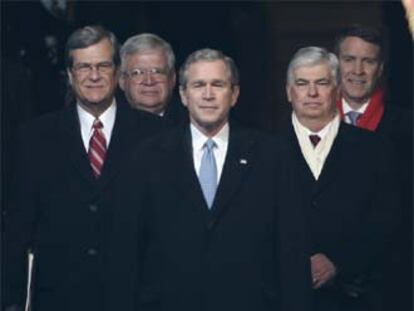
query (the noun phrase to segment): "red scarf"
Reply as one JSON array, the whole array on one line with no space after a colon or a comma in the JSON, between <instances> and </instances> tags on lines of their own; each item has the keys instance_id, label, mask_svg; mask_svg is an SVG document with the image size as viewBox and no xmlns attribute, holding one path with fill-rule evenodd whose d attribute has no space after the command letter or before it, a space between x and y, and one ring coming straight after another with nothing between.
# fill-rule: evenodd
<instances>
[{"instance_id":1,"label":"red scarf","mask_svg":"<svg viewBox=\"0 0 414 311\"><path fill-rule=\"evenodd\" d=\"M384 111L384 93L381 88L377 88L374 92L371 98L367 108L365 111L357 121L357 126L371 131L375 131L378 125L382 118ZM340 96L337 102L337 106L340 113L341 120L344 120L344 115L342 103L342 96Z\"/></svg>"}]
</instances>

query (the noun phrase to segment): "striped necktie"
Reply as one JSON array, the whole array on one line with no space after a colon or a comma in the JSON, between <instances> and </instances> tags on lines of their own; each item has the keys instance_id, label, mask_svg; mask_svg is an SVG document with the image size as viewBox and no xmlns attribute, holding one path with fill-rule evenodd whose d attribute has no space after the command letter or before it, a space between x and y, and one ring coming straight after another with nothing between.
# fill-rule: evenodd
<instances>
[{"instance_id":1,"label":"striped necktie","mask_svg":"<svg viewBox=\"0 0 414 311\"><path fill-rule=\"evenodd\" d=\"M105 137L102 131L103 125L99 119L95 119L93 126L94 131L90 140L89 145L88 155L93 172L95 177L98 178L101 174L105 159L107 150Z\"/></svg>"}]
</instances>

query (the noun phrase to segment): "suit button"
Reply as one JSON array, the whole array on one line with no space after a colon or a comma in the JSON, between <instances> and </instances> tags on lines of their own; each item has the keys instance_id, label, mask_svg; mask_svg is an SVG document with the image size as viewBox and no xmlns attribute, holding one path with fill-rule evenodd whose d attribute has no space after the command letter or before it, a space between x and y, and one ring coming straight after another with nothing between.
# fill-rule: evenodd
<instances>
[{"instance_id":1,"label":"suit button","mask_svg":"<svg viewBox=\"0 0 414 311\"><path fill-rule=\"evenodd\" d=\"M87 251L87 254L91 256L93 256L97 255L97 250L93 248L89 248Z\"/></svg>"},{"instance_id":2,"label":"suit button","mask_svg":"<svg viewBox=\"0 0 414 311\"><path fill-rule=\"evenodd\" d=\"M89 205L89 210L92 212L97 212L98 208L98 206L93 204Z\"/></svg>"}]
</instances>

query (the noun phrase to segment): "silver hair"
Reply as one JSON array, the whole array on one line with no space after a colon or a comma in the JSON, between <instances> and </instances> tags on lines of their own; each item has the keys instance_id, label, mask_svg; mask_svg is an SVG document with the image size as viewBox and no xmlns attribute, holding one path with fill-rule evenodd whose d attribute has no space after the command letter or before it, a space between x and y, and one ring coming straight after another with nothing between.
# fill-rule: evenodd
<instances>
[{"instance_id":1,"label":"silver hair","mask_svg":"<svg viewBox=\"0 0 414 311\"><path fill-rule=\"evenodd\" d=\"M312 66L325 63L329 65L331 69L331 76L335 84L338 85L339 79L339 72L338 74L339 66L338 57L334 54L329 52L324 48L320 47L311 46L299 49L294 55L291 60L288 66L287 73L287 82L290 86L294 81L294 72L297 68L301 67Z\"/></svg>"},{"instance_id":2,"label":"silver hair","mask_svg":"<svg viewBox=\"0 0 414 311\"><path fill-rule=\"evenodd\" d=\"M180 69L179 74L179 81L180 87L185 89L188 81L187 72L190 66L195 63L202 61L213 61L220 60L224 62L230 74L230 79L232 86L239 85L239 75L238 70L233 59L227 56L221 51L208 48L204 48L196 51L189 55Z\"/></svg>"},{"instance_id":3,"label":"silver hair","mask_svg":"<svg viewBox=\"0 0 414 311\"><path fill-rule=\"evenodd\" d=\"M167 57L167 61L168 71L173 71L175 67L175 55L172 48L170 44L159 36L151 33L143 33L131 37L125 41L120 50L121 64L121 70L123 71L126 69L128 57L134 54L144 52L150 50L159 49L163 51Z\"/></svg>"}]
</instances>

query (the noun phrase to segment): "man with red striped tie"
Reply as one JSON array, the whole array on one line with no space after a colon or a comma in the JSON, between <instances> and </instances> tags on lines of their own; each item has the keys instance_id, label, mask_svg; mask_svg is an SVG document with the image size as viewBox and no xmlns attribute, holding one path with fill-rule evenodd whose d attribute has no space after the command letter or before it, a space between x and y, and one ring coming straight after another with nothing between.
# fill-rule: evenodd
<instances>
[{"instance_id":1,"label":"man with red striped tie","mask_svg":"<svg viewBox=\"0 0 414 311\"><path fill-rule=\"evenodd\" d=\"M113 33L99 26L86 26L75 31L69 38L66 45L65 58L70 90L74 98L73 103L62 110L42 117L28 124L21 130L12 195L4 216L2 292L2 310L24 310L27 293L27 260L29 252L34 255L30 293L31 299L30 304L33 311L129 310L133 310L134 282L136 235L136 211L127 211L121 207L111 204L118 175L132 147L159 129L158 119L151 114L134 110L117 102L114 95L118 82L118 70L119 60L117 40Z\"/></svg>"}]
</instances>

